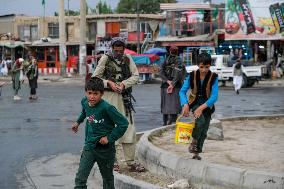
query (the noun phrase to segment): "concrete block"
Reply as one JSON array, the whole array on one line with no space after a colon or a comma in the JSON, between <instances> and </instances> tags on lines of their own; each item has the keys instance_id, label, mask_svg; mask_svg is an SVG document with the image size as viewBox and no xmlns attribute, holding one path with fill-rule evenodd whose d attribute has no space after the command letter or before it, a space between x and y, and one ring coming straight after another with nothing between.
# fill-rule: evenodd
<instances>
[{"instance_id":1,"label":"concrete block","mask_svg":"<svg viewBox=\"0 0 284 189\"><path fill-rule=\"evenodd\" d=\"M147 168L150 172L157 173L159 172L157 170L160 165L160 164L159 160L162 153L162 151L156 147L152 145L151 147L150 145L146 153L146 162Z\"/></svg>"},{"instance_id":2,"label":"concrete block","mask_svg":"<svg viewBox=\"0 0 284 189\"><path fill-rule=\"evenodd\" d=\"M208 130L207 135L207 139L212 140L223 140L224 138L223 130L219 128L215 127L210 127Z\"/></svg>"},{"instance_id":3,"label":"concrete block","mask_svg":"<svg viewBox=\"0 0 284 189\"><path fill-rule=\"evenodd\" d=\"M220 120L216 119L212 119L210 122L209 129L211 127L215 127L223 130L222 124Z\"/></svg>"},{"instance_id":4,"label":"concrete block","mask_svg":"<svg viewBox=\"0 0 284 189\"><path fill-rule=\"evenodd\" d=\"M146 164L147 154L147 152L149 148L148 143L143 140L141 140L137 143L136 148L136 154L137 158L139 161L140 162L144 164Z\"/></svg>"},{"instance_id":5,"label":"concrete block","mask_svg":"<svg viewBox=\"0 0 284 189\"><path fill-rule=\"evenodd\" d=\"M284 173L271 173L256 171L247 171L244 175L243 189L284 189Z\"/></svg>"},{"instance_id":6,"label":"concrete block","mask_svg":"<svg viewBox=\"0 0 284 189\"><path fill-rule=\"evenodd\" d=\"M165 151L160 157L159 162L160 160L160 167L163 171L162 173L167 176L172 177L170 178L175 178L175 174L177 165L180 160L180 157L174 154L170 153L169 153ZM159 169L158 171L160 171Z\"/></svg>"},{"instance_id":7,"label":"concrete block","mask_svg":"<svg viewBox=\"0 0 284 189\"><path fill-rule=\"evenodd\" d=\"M220 188L240 188L243 178L243 175L245 171L244 169L237 168L214 164L209 164L207 167L205 174L205 183L211 186L217 186Z\"/></svg>"},{"instance_id":8,"label":"concrete block","mask_svg":"<svg viewBox=\"0 0 284 189\"><path fill-rule=\"evenodd\" d=\"M190 183L194 185L198 184L202 182L203 182L203 176L207 165L204 162L195 160L188 158L180 158L177 164L176 169L176 177L181 179L184 178L189 179Z\"/></svg>"}]
</instances>

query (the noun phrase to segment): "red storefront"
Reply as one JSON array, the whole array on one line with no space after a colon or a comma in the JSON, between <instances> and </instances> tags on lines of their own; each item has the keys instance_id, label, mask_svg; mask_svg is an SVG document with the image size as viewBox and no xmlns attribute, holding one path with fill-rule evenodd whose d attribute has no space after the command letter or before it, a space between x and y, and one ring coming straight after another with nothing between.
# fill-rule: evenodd
<instances>
[{"instance_id":1,"label":"red storefront","mask_svg":"<svg viewBox=\"0 0 284 189\"><path fill-rule=\"evenodd\" d=\"M38 62L39 73L42 74L60 74L60 66L59 49L59 45L57 44L50 44L48 45L38 45L30 46L33 56L37 58ZM67 45L66 48L66 73L78 73L79 55L79 45L77 44L75 45ZM93 45L87 45L87 55L91 55L91 51L94 49Z\"/></svg>"}]
</instances>

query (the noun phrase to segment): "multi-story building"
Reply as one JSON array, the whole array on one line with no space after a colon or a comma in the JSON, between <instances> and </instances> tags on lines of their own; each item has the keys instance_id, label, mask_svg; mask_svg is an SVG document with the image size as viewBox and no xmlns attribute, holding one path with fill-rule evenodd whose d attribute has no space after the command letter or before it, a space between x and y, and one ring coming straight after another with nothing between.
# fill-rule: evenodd
<instances>
[{"instance_id":1,"label":"multi-story building","mask_svg":"<svg viewBox=\"0 0 284 189\"><path fill-rule=\"evenodd\" d=\"M170 3L166 3L164 4L160 4L160 8L163 12L166 18L165 23L161 26L160 31L160 36L156 39L156 43L161 46L168 47L174 45L178 47L180 52L182 52L182 58L187 64L196 63L196 58L199 53L204 50L213 53L215 52L215 48L218 44L218 40L224 40L224 4L218 5L206 3L178 3L174 4Z\"/></svg>"},{"instance_id":2,"label":"multi-story building","mask_svg":"<svg viewBox=\"0 0 284 189\"><path fill-rule=\"evenodd\" d=\"M54 73L56 74L60 72L59 49L59 20L57 16L42 17L15 15L4 15L0 17L0 50L1 58L10 58L14 60L20 57L25 57L29 55L32 55L38 59L39 73ZM93 55L95 53L108 51L109 47L110 39L116 36L123 36L128 42L128 47L136 50L136 45L138 37L137 28L137 15L133 14L107 14L105 15L87 15L86 20L86 38L87 56ZM65 16L66 32L66 53L67 57L66 64L66 69L67 73L71 73L78 68L78 64L80 37L80 16ZM159 24L164 21L163 15L148 14L140 14L140 35L141 47L146 47L146 41L153 41L158 36L159 30Z\"/></svg>"}]
</instances>

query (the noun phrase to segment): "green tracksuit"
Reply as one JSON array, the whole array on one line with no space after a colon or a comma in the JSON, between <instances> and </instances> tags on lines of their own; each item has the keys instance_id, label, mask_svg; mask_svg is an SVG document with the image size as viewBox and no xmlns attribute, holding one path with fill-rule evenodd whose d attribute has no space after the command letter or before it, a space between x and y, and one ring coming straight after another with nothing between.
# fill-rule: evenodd
<instances>
[{"instance_id":1,"label":"green tracksuit","mask_svg":"<svg viewBox=\"0 0 284 189\"><path fill-rule=\"evenodd\" d=\"M115 141L119 139L126 131L128 126L128 122L126 118L116 110L116 108L103 100L97 103L94 107L90 107L88 101L86 97L84 97L81 102L82 107L82 111L77 121L79 124L83 122L85 118L87 118L86 122L85 135L85 145L81 157L78 171L76 175L75 182L75 189L87 188L86 183L91 170L95 162L97 162L99 168L103 179L103 189L114 189L114 184L113 167L115 156ZM106 145L101 145L99 142L100 138L106 136L109 143Z\"/></svg>"}]
</instances>

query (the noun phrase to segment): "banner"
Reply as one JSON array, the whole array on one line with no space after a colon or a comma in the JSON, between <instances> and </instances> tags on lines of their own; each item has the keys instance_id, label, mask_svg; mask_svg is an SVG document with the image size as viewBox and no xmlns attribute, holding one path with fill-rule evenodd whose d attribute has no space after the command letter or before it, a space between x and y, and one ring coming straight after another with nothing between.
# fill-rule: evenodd
<instances>
[{"instance_id":1,"label":"banner","mask_svg":"<svg viewBox=\"0 0 284 189\"><path fill-rule=\"evenodd\" d=\"M284 40L284 4L283 0L226 0L225 28L225 40L277 40L281 39Z\"/></svg>"}]
</instances>

